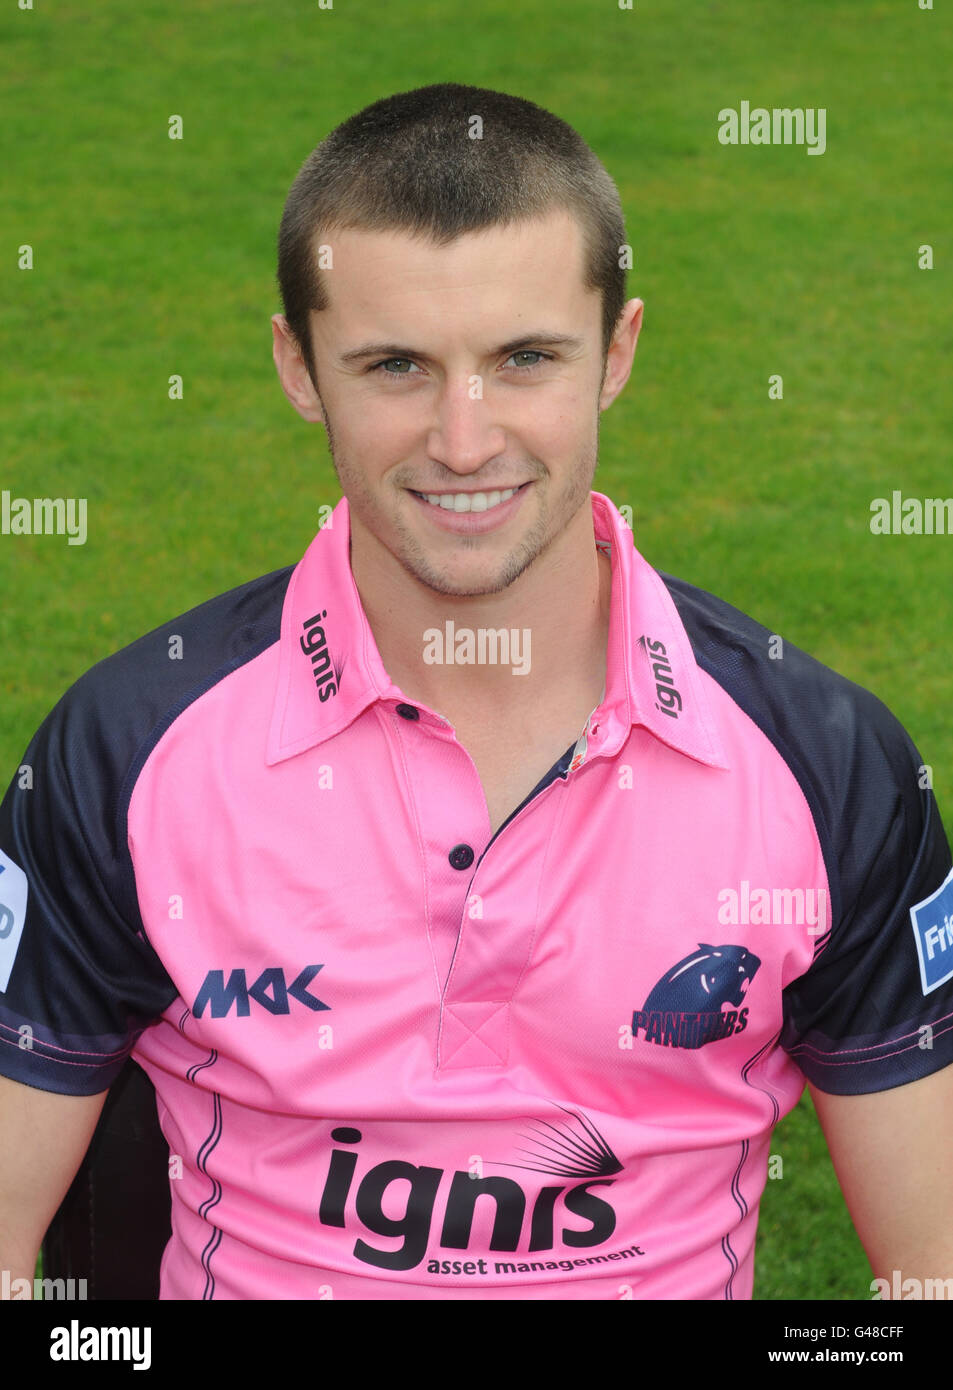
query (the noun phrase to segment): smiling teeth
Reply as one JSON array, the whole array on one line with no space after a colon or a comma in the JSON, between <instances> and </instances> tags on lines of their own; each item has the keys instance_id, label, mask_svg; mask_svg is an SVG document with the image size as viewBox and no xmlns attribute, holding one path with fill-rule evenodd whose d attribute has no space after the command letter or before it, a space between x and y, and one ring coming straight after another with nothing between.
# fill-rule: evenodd
<instances>
[{"instance_id":1,"label":"smiling teeth","mask_svg":"<svg viewBox=\"0 0 953 1390\"><path fill-rule=\"evenodd\" d=\"M476 512L488 510L511 498L520 489L515 488L503 491L450 494L416 494L424 497L428 503L457 512Z\"/></svg>"}]
</instances>

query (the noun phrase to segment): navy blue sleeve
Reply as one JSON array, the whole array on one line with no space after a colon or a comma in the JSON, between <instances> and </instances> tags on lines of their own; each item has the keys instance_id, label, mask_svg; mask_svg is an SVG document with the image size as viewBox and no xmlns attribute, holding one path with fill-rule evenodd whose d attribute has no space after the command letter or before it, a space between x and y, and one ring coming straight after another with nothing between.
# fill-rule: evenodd
<instances>
[{"instance_id":1,"label":"navy blue sleeve","mask_svg":"<svg viewBox=\"0 0 953 1390\"><path fill-rule=\"evenodd\" d=\"M817 942L812 965L784 990L781 1044L816 1088L836 1095L884 1091L953 1064L953 885L950 848L920 754L904 727L878 698L785 641L781 660L770 659L769 630L728 604L680 580L663 576L684 622L699 665L718 682L769 738L795 775L811 810L830 884L830 928Z\"/></svg>"},{"instance_id":2,"label":"navy blue sleeve","mask_svg":"<svg viewBox=\"0 0 953 1390\"><path fill-rule=\"evenodd\" d=\"M841 901L828 938L805 974L785 989L782 1044L815 1087L834 1094L857 1094L890 1088L919 1078L953 1062L953 932L948 929L953 906L950 850L932 789L925 785L924 761L906 731L885 706L866 691L856 696L853 721L845 720L841 779L830 787L837 800L832 834Z\"/></svg>"},{"instance_id":3,"label":"navy blue sleeve","mask_svg":"<svg viewBox=\"0 0 953 1390\"><path fill-rule=\"evenodd\" d=\"M0 807L0 898L14 918L0 944L0 1072L17 1081L65 1094L95 1094L110 1087L142 1030L173 1000L177 992L144 937L135 895L123 817L116 813L124 774L120 741L108 721L108 709L96 697L98 682L90 671L63 696L33 737Z\"/></svg>"},{"instance_id":4,"label":"navy blue sleeve","mask_svg":"<svg viewBox=\"0 0 953 1390\"><path fill-rule=\"evenodd\" d=\"M178 991L144 934L127 834L127 810L134 783L152 747L182 710L223 676L276 640L290 568L256 580L178 617L89 669L62 697L34 735L0 805L0 1074L40 1089L75 1095L93 1095L109 1089L141 1034L176 999ZM186 661L169 661L169 636L182 635Z\"/></svg>"}]
</instances>

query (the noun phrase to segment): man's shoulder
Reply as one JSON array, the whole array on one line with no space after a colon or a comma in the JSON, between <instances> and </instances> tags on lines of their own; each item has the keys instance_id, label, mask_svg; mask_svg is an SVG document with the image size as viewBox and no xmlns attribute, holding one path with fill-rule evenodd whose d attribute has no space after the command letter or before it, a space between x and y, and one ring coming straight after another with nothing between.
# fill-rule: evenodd
<instances>
[{"instance_id":1,"label":"man's shoulder","mask_svg":"<svg viewBox=\"0 0 953 1390\"><path fill-rule=\"evenodd\" d=\"M176 701L258 655L279 638L283 600L294 566L289 566L251 580L219 594L171 618L94 664L73 683L62 697L77 711L105 710L114 712L126 704L147 706L153 710Z\"/></svg>"},{"instance_id":2,"label":"man's shoulder","mask_svg":"<svg viewBox=\"0 0 953 1390\"><path fill-rule=\"evenodd\" d=\"M772 743L797 780L810 809L829 873L834 923L844 914L855 917L861 934L871 931L870 922L890 922L896 902L908 905L929 895L945 878L951 863L949 844L932 791L930 773L906 727L878 696L820 661L726 601L678 578L661 575L678 611L698 664Z\"/></svg>"},{"instance_id":3,"label":"man's shoulder","mask_svg":"<svg viewBox=\"0 0 953 1390\"><path fill-rule=\"evenodd\" d=\"M195 701L279 641L284 598L293 566L246 582L181 613L91 666L60 697L34 734L0 805L0 864L19 887L19 933L5 948L4 1004L10 1026L30 1025L32 1041L29 1057L6 1048L6 1073L63 1094L94 1094L115 1079L134 1038L176 998L176 987L146 935L129 833L129 806L140 775L163 736Z\"/></svg>"},{"instance_id":4,"label":"man's shoulder","mask_svg":"<svg viewBox=\"0 0 953 1390\"><path fill-rule=\"evenodd\" d=\"M872 847L883 843L893 821L903 824L911 846L917 843L925 828L934 827L941 854L946 846L930 788L929 771L905 725L877 695L804 651L779 633L724 600L683 580L661 573L688 636L697 663L768 738L792 771L808 802L828 855L840 859L865 842Z\"/></svg>"},{"instance_id":5,"label":"man's shoulder","mask_svg":"<svg viewBox=\"0 0 953 1390\"><path fill-rule=\"evenodd\" d=\"M894 714L877 695L791 642L778 628L772 628L718 596L680 578L658 572L677 609L699 667L715 680L774 741L782 739L808 756L837 758L846 753L845 738L869 737L902 743L910 739Z\"/></svg>"},{"instance_id":6,"label":"man's shoulder","mask_svg":"<svg viewBox=\"0 0 953 1390\"><path fill-rule=\"evenodd\" d=\"M105 788L121 781L137 753L156 740L171 722L206 691L279 640L284 596L294 567L289 565L219 594L170 619L97 662L75 680L55 704L32 739L27 759L64 761L73 769L91 759L97 770L96 781Z\"/></svg>"}]
</instances>

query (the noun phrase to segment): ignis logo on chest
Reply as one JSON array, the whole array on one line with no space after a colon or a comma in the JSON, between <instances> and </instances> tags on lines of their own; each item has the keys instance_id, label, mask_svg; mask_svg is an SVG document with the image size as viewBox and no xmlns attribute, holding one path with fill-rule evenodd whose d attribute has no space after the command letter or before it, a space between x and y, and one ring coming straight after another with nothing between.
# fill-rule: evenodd
<instances>
[{"instance_id":1,"label":"ignis logo on chest","mask_svg":"<svg viewBox=\"0 0 953 1390\"><path fill-rule=\"evenodd\" d=\"M304 622L304 635L299 639L302 652L310 658L314 679L322 704L337 694L340 682L341 669L333 669L332 661L324 629L320 624L328 612L324 610Z\"/></svg>"},{"instance_id":2,"label":"ignis logo on chest","mask_svg":"<svg viewBox=\"0 0 953 1390\"><path fill-rule=\"evenodd\" d=\"M314 1012L327 1010L331 1007L308 991L308 986L324 965L308 965L288 984L283 970L277 966L263 969L252 984L247 985L245 969L232 969L226 983L223 970L213 970L208 973L191 1008L194 1018L201 1018L207 1005L212 1018L225 1018L233 1007L239 1017L249 1017L251 1000L273 1015L286 1015L290 1013L292 999Z\"/></svg>"},{"instance_id":3,"label":"ignis logo on chest","mask_svg":"<svg viewBox=\"0 0 953 1390\"><path fill-rule=\"evenodd\" d=\"M565 1181L529 1191L509 1176L475 1176L468 1170L453 1171L392 1158L372 1165L359 1176L361 1131L346 1125L334 1128L329 1138L339 1147L332 1149L318 1213L319 1223L327 1227L363 1226L363 1234L353 1242L353 1255L363 1263L390 1270L409 1270L421 1264L439 1222L439 1245L442 1250L464 1251L481 1241L472 1239L473 1225L485 1229L492 1212L492 1231L481 1247L491 1252L548 1251L558 1244L578 1250L603 1244L616 1229L616 1214L609 1202L589 1190L595 1187L610 1188L623 1166L593 1126L584 1127L545 1125L541 1134L521 1136L537 1143L540 1153L521 1151L523 1162L501 1165L556 1174ZM453 1272L442 1267L453 1263L431 1257L426 1272L436 1274ZM384 1238L384 1249L363 1239L364 1233ZM566 1178L581 1178L583 1182L567 1183ZM589 1124L574 1114L579 1126Z\"/></svg>"},{"instance_id":4,"label":"ignis logo on chest","mask_svg":"<svg viewBox=\"0 0 953 1390\"><path fill-rule=\"evenodd\" d=\"M677 719L682 709L682 698L676 687L665 645L659 640L652 641L644 636L639 639L639 644L647 654L652 665L653 677L656 683L656 708L670 717Z\"/></svg>"}]
</instances>

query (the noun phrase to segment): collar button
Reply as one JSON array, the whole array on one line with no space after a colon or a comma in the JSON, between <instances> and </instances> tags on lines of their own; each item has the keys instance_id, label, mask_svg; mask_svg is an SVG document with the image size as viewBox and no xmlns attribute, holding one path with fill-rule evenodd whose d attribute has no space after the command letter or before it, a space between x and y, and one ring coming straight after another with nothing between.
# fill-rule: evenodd
<instances>
[{"instance_id":1,"label":"collar button","mask_svg":"<svg viewBox=\"0 0 953 1390\"><path fill-rule=\"evenodd\" d=\"M475 856L473 849L469 845L461 843L453 847L448 856L449 862L454 869L465 870L473 863Z\"/></svg>"}]
</instances>

